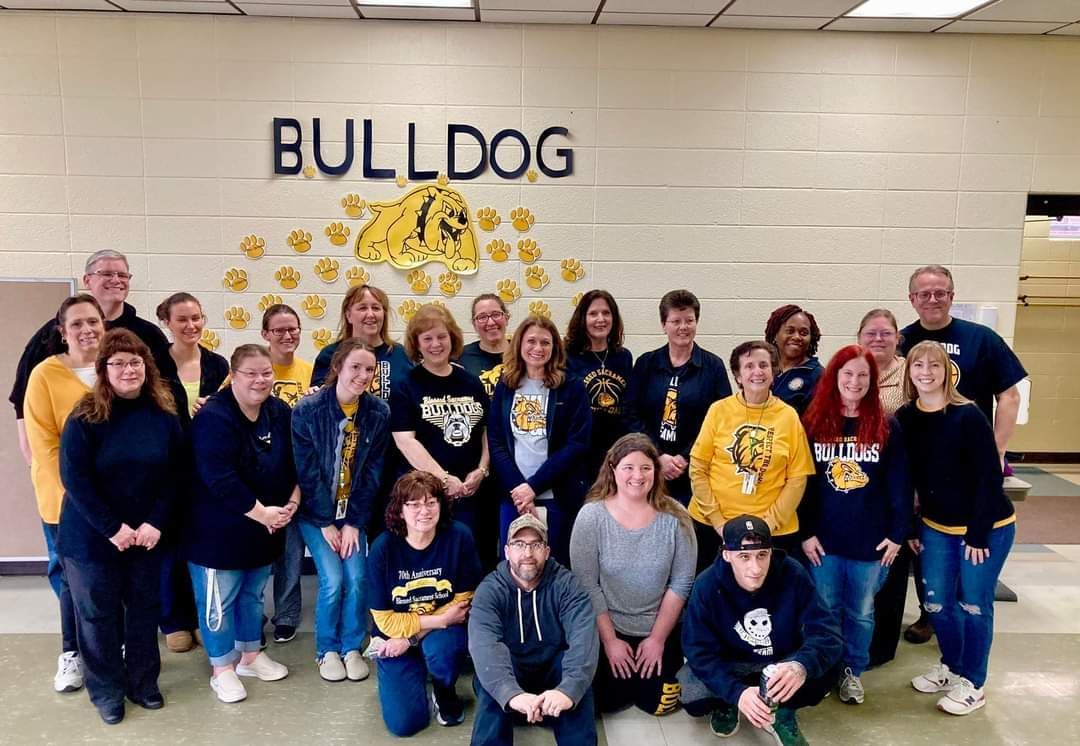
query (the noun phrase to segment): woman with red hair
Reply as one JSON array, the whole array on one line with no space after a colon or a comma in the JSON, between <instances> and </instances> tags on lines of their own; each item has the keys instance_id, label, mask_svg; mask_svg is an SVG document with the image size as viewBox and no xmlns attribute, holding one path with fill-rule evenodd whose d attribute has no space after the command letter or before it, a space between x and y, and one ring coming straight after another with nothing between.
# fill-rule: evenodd
<instances>
[{"instance_id":1,"label":"woman with red hair","mask_svg":"<svg viewBox=\"0 0 1080 746\"><path fill-rule=\"evenodd\" d=\"M865 698L860 676L869 665L869 650L874 628L874 598L910 529L913 499L901 429L894 418L885 414L878 393L878 369L872 353L856 345L840 348L825 368L803 420L817 471L809 482L799 512L805 540L801 543L821 598L842 622L844 649L839 695L842 702L860 704Z\"/></svg>"}]
</instances>

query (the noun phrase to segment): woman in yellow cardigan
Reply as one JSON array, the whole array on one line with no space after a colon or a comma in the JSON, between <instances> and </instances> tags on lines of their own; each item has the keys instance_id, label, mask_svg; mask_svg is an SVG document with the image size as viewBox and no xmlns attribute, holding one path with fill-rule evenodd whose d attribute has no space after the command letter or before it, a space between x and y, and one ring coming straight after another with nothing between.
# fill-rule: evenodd
<instances>
[{"instance_id":1,"label":"woman in yellow cardigan","mask_svg":"<svg viewBox=\"0 0 1080 746\"><path fill-rule=\"evenodd\" d=\"M44 531L48 553L48 578L60 602L62 649L53 688L58 692L76 691L84 685L77 645L74 606L56 547L57 534L64 488L61 482L59 468L60 437L68 416L78 401L91 390L96 379L95 364L99 346L105 332L104 316L97 300L89 294L79 294L68 298L62 303L57 315L59 335L56 347L67 350L47 358L34 368L29 377L24 403L26 430L31 453L31 478Z\"/></svg>"},{"instance_id":2,"label":"woman in yellow cardigan","mask_svg":"<svg viewBox=\"0 0 1080 746\"><path fill-rule=\"evenodd\" d=\"M796 411L770 391L780 362L778 352L772 344L760 340L739 344L731 354L730 367L740 392L711 404L692 450L689 469L693 495L688 508L694 522L698 540L698 572L713 564L720 546L720 531L727 520L742 514L756 515L766 521L773 535L773 544L795 558L801 557L796 510L803 494L808 477L816 472L805 433Z\"/></svg>"}]
</instances>

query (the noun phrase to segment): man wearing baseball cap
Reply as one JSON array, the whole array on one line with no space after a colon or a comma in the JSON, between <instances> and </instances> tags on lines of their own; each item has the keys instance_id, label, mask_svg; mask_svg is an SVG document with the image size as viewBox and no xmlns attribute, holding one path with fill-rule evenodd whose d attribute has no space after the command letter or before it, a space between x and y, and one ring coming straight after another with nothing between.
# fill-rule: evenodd
<instances>
[{"instance_id":1,"label":"man wearing baseball cap","mask_svg":"<svg viewBox=\"0 0 1080 746\"><path fill-rule=\"evenodd\" d=\"M533 514L525 513L509 524L504 561L479 584L473 597L468 628L470 654L475 666L474 689L477 699L471 743L485 745L513 744L513 725L543 723L553 728L557 745L595 745L597 741L591 685L597 664L599 641L591 600L574 575L550 557L547 526Z\"/></svg>"},{"instance_id":2,"label":"man wearing baseball cap","mask_svg":"<svg viewBox=\"0 0 1080 746\"><path fill-rule=\"evenodd\" d=\"M738 730L740 712L752 726L767 730L783 746L806 744L794 714L798 708L816 705L830 689L843 647L838 623L821 602L806 569L774 546L768 524L756 516L742 515L725 522L722 530L723 550L712 565L697 578L683 620L682 639L687 662L678 676L683 685L683 704L688 713L698 717L711 711L710 725L716 736L729 737ZM767 701L758 693L764 668L773 664L767 675Z\"/></svg>"}]
</instances>

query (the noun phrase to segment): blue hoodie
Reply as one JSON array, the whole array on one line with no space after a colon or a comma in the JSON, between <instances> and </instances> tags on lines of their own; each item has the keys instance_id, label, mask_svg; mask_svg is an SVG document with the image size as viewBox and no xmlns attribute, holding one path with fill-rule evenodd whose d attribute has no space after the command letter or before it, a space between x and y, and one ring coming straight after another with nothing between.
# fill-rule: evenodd
<instances>
[{"instance_id":1,"label":"blue hoodie","mask_svg":"<svg viewBox=\"0 0 1080 746\"><path fill-rule=\"evenodd\" d=\"M566 568L549 557L539 583L533 591L522 590L511 575L508 564L505 560L479 584L473 597L468 624L469 649L480 684L505 710L510 700L525 692L518 680L548 670L562 654L562 679L556 687L577 705L590 688L597 667L599 644L595 614L589 597L576 577Z\"/></svg>"},{"instance_id":2,"label":"blue hoodie","mask_svg":"<svg viewBox=\"0 0 1080 746\"><path fill-rule=\"evenodd\" d=\"M751 593L738 585L729 563L721 556L697 578L682 623L683 650L692 671L713 693L727 703L735 704L747 685L743 677L756 674L769 663L796 661L805 667L808 680L820 678L839 662L843 645L838 622L823 605L806 570L782 551L774 549L765 582L758 591Z\"/></svg>"}]
</instances>

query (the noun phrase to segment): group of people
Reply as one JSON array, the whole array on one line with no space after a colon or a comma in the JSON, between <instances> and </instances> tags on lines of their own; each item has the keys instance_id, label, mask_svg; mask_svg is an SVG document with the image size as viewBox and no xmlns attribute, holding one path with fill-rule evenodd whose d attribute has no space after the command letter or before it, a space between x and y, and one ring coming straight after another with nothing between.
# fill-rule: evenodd
<instances>
[{"instance_id":1,"label":"group of people","mask_svg":"<svg viewBox=\"0 0 1080 746\"><path fill-rule=\"evenodd\" d=\"M938 709L961 716L984 706L996 580L1013 541L1016 520L1003 486L1004 451L1015 420L1022 365L993 330L952 317L953 276L936 264L912 274L908 295L920 319L902 330L884 308L865 314L855 340L822 365L815 356L822 333L810 311L782 305L766 321L764 339L739 343L725 361L695 343L701 304L687 289L665 293L658 306L667 345L632 359L616 299L602 289L583 294L564 335L544 316L529 315L510 333L510 311L496 294L479 295L470 308L478 341L465 345L462 329L445 306L425 304L408 322L402 344L389 335L390 299L371 284L351 288L342 302L340 337L311 364L296 357L301 317L287 305L270 306L262 318L263 345L243 344L227 360L198 345L206 318L196 297L176 292L156 309L173 342L125 302L131 275L124 255L102 250L87 260L84 292L67 299L25 348L12 395L49 550L49 579L61 603L62 649L54 682L57 692L87 688L105 723L122 721L125 700L159 709L157 627L173 651L189 650L200 638L211 664L210 688L223 703L246 699L243 677L280 681L289 670L266 653L263 592L274 575L273 637L291 641L300 617L299 575L305 546L316 567L315 658L326 681L363 680L375 661L384 723L396 736L463 722L464 706L455 684L469 657L475 670L474 743L511 743L514 722L552 723L558 743L595 743L594 713L634 705L650 713L708 715L714 733L730 736L744 719L786 744L804 743L794 713L836 688L842 702L863 703L862 672L894 656L911 562L917 562L921 608L941 645L941 663L911 682L917 691L941 694Z\"/></svg>"}]
</instances>

